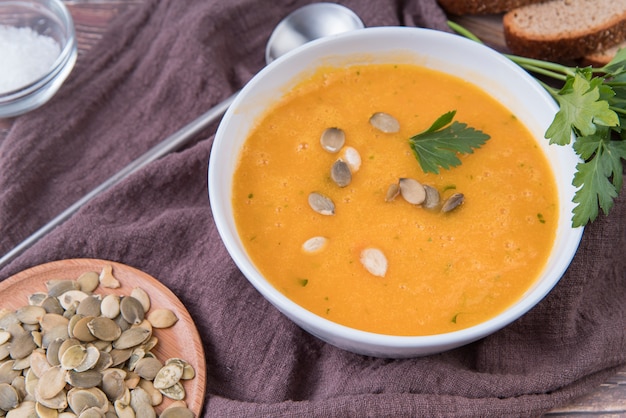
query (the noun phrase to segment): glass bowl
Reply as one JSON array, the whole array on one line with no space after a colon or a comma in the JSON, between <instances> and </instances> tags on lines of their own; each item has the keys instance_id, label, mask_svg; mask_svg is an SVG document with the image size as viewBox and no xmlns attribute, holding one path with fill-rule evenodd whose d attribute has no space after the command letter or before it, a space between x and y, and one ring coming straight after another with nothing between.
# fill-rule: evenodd
<instances>
[{"instance_id":1,"label":"glass bowl","mask_svg":"<svg viewBox=\"0 0 626 418\"><path fill-rule=\"evenodd\" d=\"M0 53L3 57L0 63L0 118L14 117L34 109L46 103L58 90L73 68L77 58L77 49L74 25L71 15L61 0L10 0L0 2Z\"/></svg>"}]
</instances>

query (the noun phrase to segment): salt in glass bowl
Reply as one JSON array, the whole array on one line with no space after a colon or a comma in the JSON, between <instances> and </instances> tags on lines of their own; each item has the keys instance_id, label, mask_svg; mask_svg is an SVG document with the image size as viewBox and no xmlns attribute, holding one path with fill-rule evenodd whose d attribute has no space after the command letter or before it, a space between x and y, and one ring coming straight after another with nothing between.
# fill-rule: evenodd
<instances>
[{"instance_id":1,"label":"salt in glass bowl","mask_svg":"<svg viewBox=\"0 0 626 418\"><path fill-rule=\"evenodd\" d=\"M16 47L15 40L23 40L30 43L23 48L32 47L33 38L50 42L54 39L60 52L47 68L43 63L38 62L39 54L30 54L26 64L29 70L39 70L41 75L35 75L33 80L27 80L22 84L0 90L0 118L14 117L32 110L46 103L58 90L72 70L77 59L77 46L73 20L68 10L61 0L10 0L0 2L0 28L3 34L13 38L3 40L12 48ZM11 65L5 54L0 65L0 76L9 77L5 74L15 73L17 69L5 67ZM21 59L12 61L22 63L26 60Z\"/></svg>"}]
</instances>

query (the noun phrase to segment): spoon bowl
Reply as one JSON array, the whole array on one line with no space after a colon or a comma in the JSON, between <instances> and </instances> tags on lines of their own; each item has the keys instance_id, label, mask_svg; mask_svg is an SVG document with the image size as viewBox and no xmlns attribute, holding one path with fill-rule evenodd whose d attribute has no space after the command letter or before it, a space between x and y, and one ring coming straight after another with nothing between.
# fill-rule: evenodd
<instances>
[{"instance_id":1,"label":"spoon bowl","mask_svg":"<svg viewBox=\"0 0 626 418\"><path fill-rule=\"evenodd\" d=\"M352 10L335 3L314 3L299 8L284 18L276 27L268 40L265 56L266 64L270 63L279 57L313 40L353 30L365 28L363 22Z\"/></svg>"}]
</instances>

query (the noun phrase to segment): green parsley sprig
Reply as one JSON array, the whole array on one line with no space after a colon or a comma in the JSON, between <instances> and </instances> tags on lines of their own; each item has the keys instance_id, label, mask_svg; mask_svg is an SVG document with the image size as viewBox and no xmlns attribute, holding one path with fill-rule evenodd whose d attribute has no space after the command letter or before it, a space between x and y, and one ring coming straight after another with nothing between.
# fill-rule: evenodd
<instances>
[{"instance_id":1,"label":"green parsley sprig","mask_svg":"<svg viewBox=\"0 0 626 418\"><path fill-rule=\"evenodd\" d=\"M573 201L575 205L573 211L572 226L577 227L586 225L598 218L600 208L604 214L608 214L623 184L623 164L622 160L626 160L626 132L622 128L626 123L626 49L621 49L610 63L600 68L584 67L586 68L572 67L556 63L508 54L503 54L528 72L563 83L561 88L556 88L537 78L539 82L559 104L559 110L545 133L545 137L551 144L568 145L574 135L573 149L581 159L572 182L577 189ZM453 22L448 22L450 27L459 34L482 44L480 39L463 27Z\"/></svg>"},{"instance_id":2,"label":"green parsley sprig","mask_svg":"<svg viewBox=\"0 0 626 418\"><path fill-rule=\"evenodd\" d=\"M457 154L472 154L473 150L480 147L488 140L490 136L461 122L453 121L456 111L449 111L441 116L427 129L409 138L409 144L423 171L438 174L440 168L448 169L462 164Z\"/></svg>"}]
</instances>

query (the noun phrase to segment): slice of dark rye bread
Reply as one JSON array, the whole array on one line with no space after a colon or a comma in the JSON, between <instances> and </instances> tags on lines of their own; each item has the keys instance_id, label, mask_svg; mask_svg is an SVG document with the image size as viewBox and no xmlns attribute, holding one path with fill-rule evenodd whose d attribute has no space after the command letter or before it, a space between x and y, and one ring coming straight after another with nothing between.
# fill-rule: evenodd
<instances>
[{"instance_id":1,"label":"slice of dark rye bread","mask_svg":"<svg viewBox=\"0 0 626 418\"><path fill-rule=\"evenodd\" d=\"M626 48L626 39L619 44L609 48L602 51L598 51L584 56L582 60L582 66L591 65L595 67L600 67L605 65L609 63L615 56L620 49Z\"/></svg>"},{"instance_id":2,"label":"slice of dark rye bread","mask_svg":"<svg viewBox=\"0 0 626 418\"><path fill-rule=\"evenodd\" d=\"M606 50L626 39L626 0L552 0L546 2L523 6L507 12L503 17L503 27L506 44L513 54L552 61L559 61L580 58L598 51Z\"/></svg>"},{"instance_id":3,"label":"slice of dark rye bread","mask_svg":"<svg viewBox=\"0 0 626 418\"><path fill-rule=\"evenodd\" d=\"M446 12L455 15L471 15L496 14L508 11L515 8L531 4L543 2L548 0L438 0L438 2Z\"/></svg>"}]
</instances>

